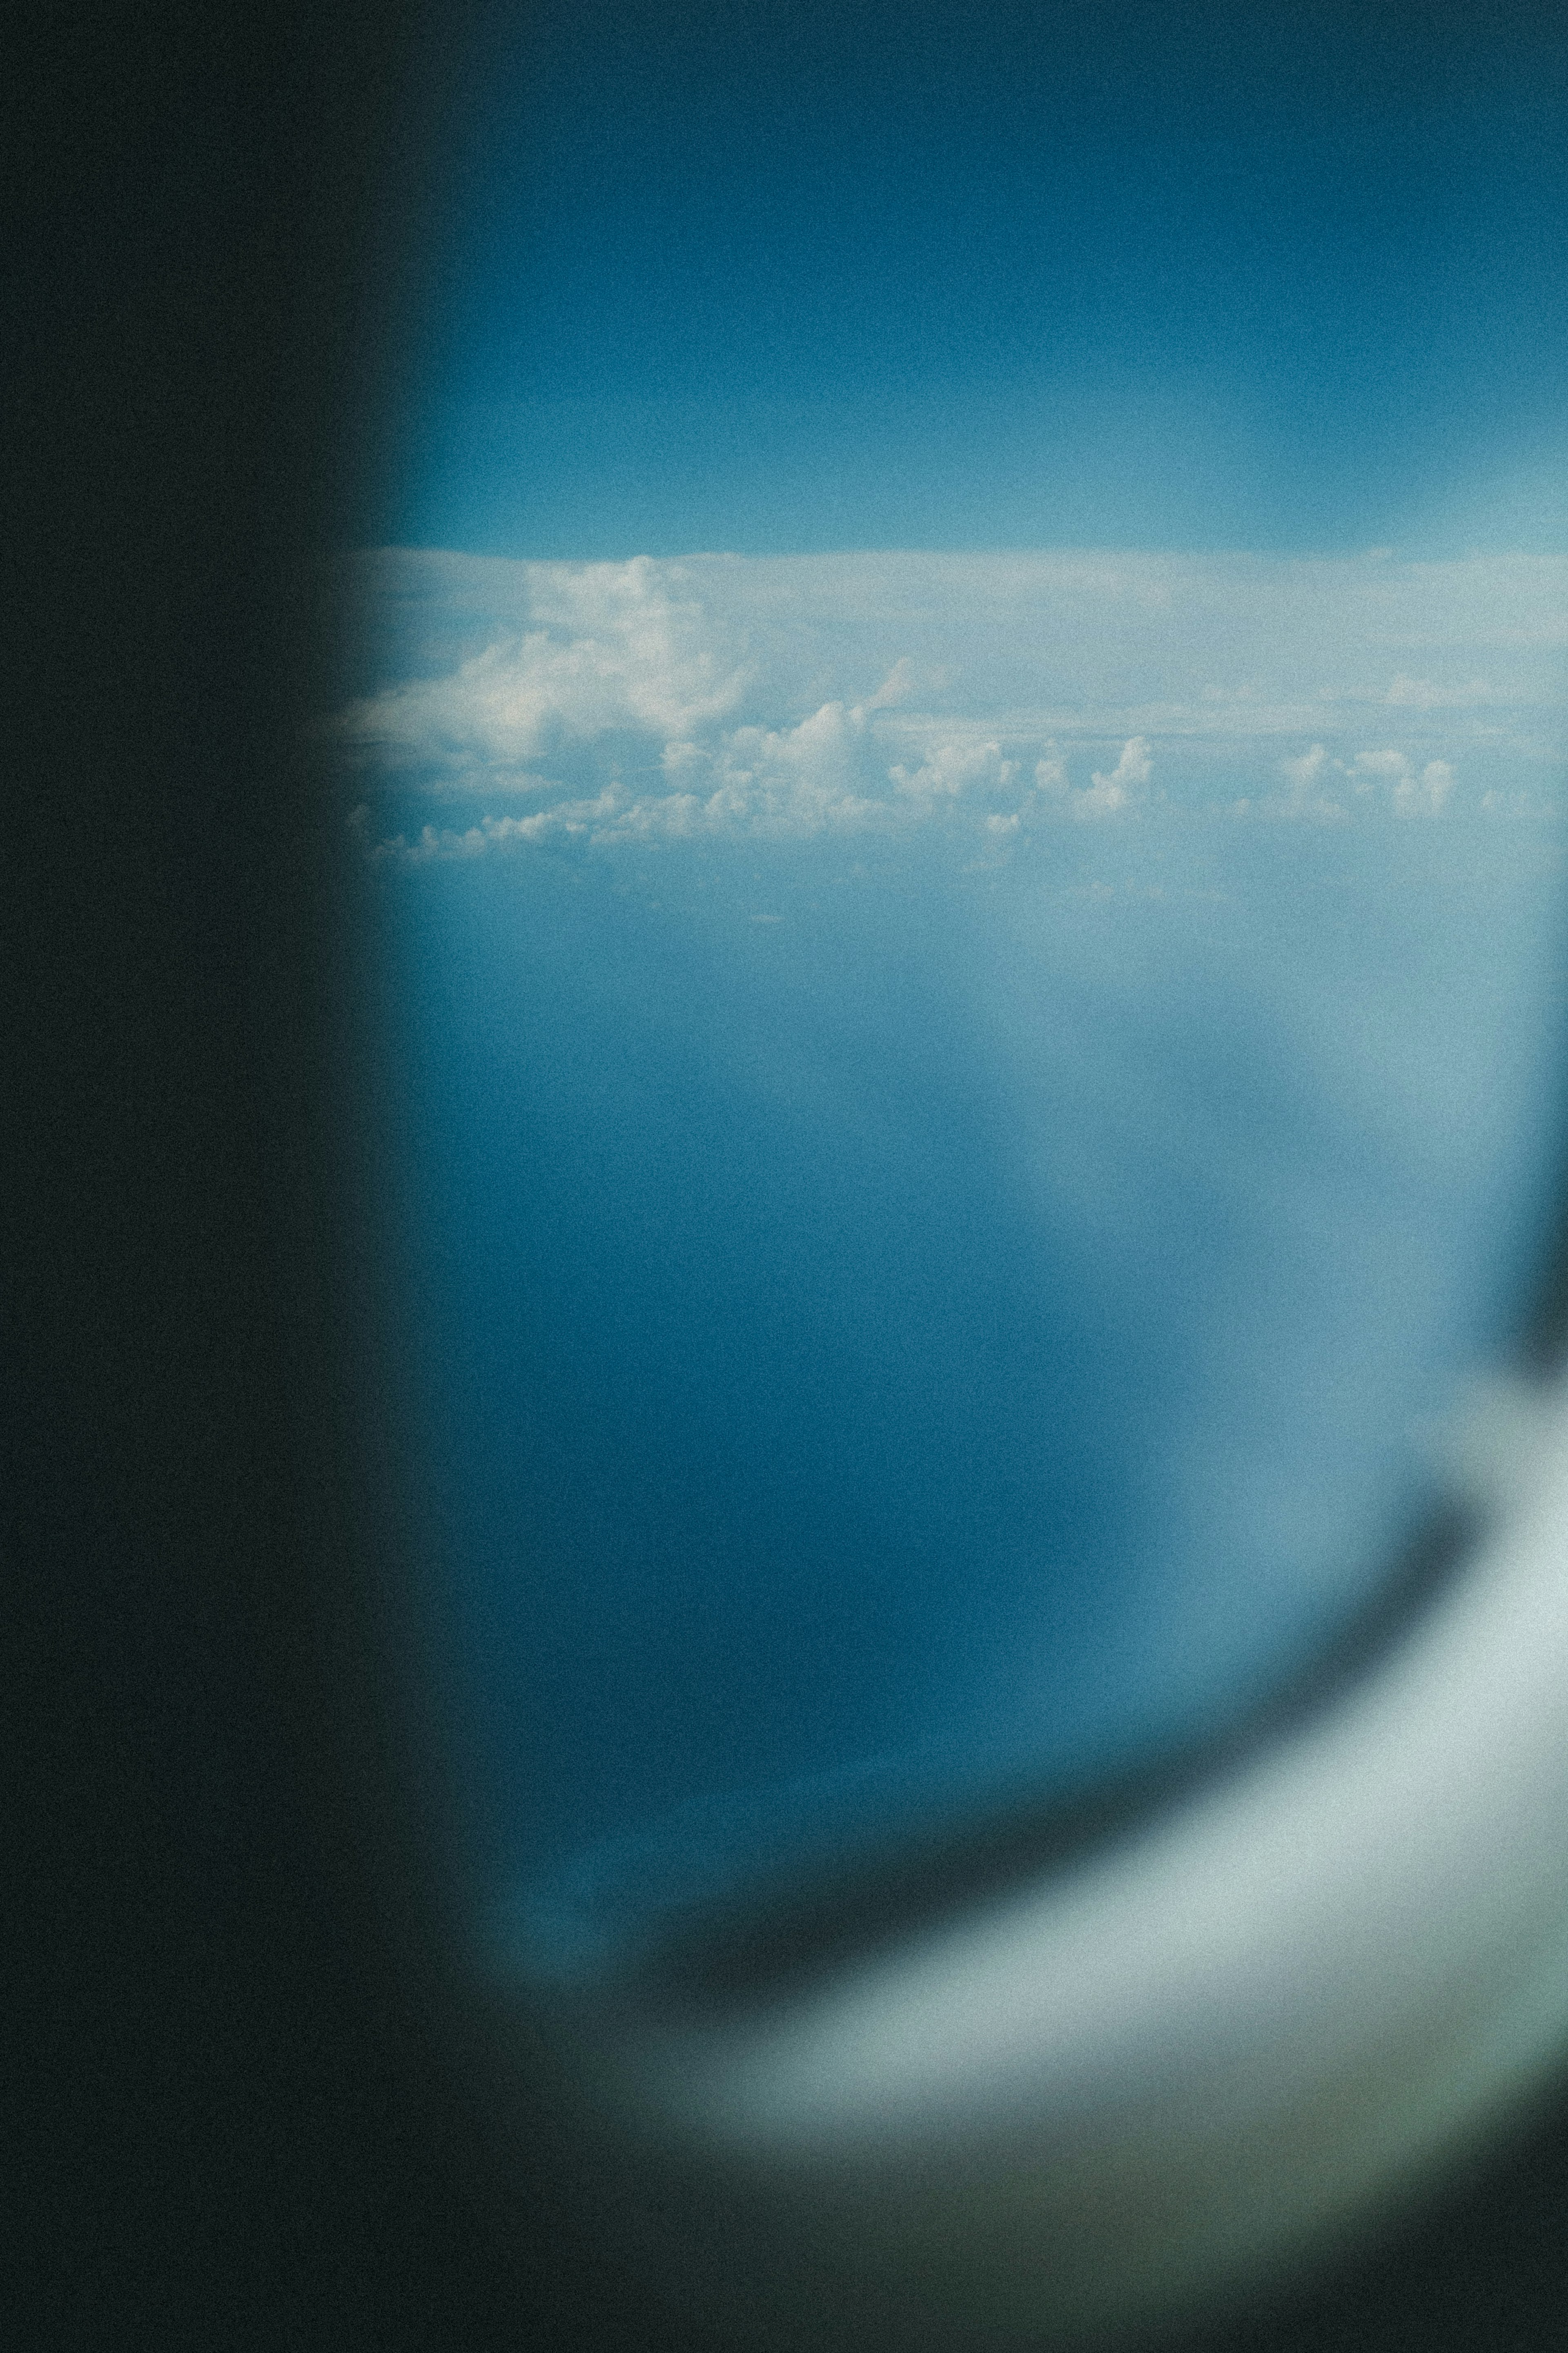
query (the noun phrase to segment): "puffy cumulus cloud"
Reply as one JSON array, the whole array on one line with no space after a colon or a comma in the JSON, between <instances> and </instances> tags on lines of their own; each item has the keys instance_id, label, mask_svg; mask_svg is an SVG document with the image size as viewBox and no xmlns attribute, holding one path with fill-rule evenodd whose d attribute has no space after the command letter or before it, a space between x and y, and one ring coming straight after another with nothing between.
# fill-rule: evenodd
<instances>
[{"instance_id":1,"label":"puffy cumulus cloud","mask_svg":"<svg viewBox=\"0 0 1568 2353\"><path fill-rule=\"evenodd\" d=\"M1447 804L1453 783L1452 765L1443 760L1429 760L1417 774L1415 763L1405 751L1390 748L1359 752L1347 772L1356 790L1364 794L1382 783L1387 788L1394 809L1402 816L1438 815Z\"/></svg>"},{"instance_id":2,"label":"puffy cumulus cloud","mask_svg":"<svg viewBox=\"0 0 1568 2353\"><path fill-rule=\"evenodd\" d=\"M638 793L616 777L593 797L568 798L524 818L489 815L467 828L422 827L411 841L405 834L371 840L368 803L356 807L352 821L374 856L406 864L479 856L490 849L577 839L593 842L716 838L791 840L837 834L905 832L943 818L973 825L993 840L1004 839L1041 814L1094 801L1094 789L1071 794L1059 761L1040 761L1031 774L993 743L937 742L921 766L882 765L863 711L831 702L788 731L749 727L728 732L710 748L685 740L668 745L660 765L668 791Z\"/></svg>"},{"instance_id":3,"label":"puffy cumulus cloud","mask_svg":"<svg viewBox=\"0 0 1568 2353\"><path fill-rule=\"evenodd\" d=\"M667 744L659 765L668 790L638 793L617 776L593 797L568 798L526 818L489 817L463 830L424 828L413 842L397 836L374 846L376 852L405 863L480 855L487 850L574 838L595 842L748 836L783 840L900 828L919 821L929 794L891 789L885 770L879 774L864 712L832 702L788 730L748 726L726 732L709 746L684 737Z\"/></svg>"},{"instance_id":4,"label":"puffy cumulus cloud","mask_svg":"<svg viewBox=\"0 0 1568 2353\"><path fill-rule=\"evenodd\" d=\"M411 841L404 833L377 839L372 832L369 805L362 804L353 811L348 823L373 861L416 866L472 860L495 849L563 839L589 838L622 813L621 798L612 787L591 800L564 803L525 818L487 816L466 828L438 828L426 822Z\"/></svg>"},{"instance_id":5,"label":"puffy cumulus cloud","mask_svg":"<svg viewBox=\"0 0 1568 2353\"><path fill-rule=\"evenodd\" d=\"M1285 780L1286 793L1265 799L1260 805L1265 814L1330 823L1344 823L1349 816L1345 805L1333 792L1333 779L1346 774L1342 764L1331 756L1323 744L1318 741L1303 753L1279 762L1279 772ZM1237 814L1247 814L1253 805L1250 801L1237 805Z\"/></svg>"},{"instance_id":6,"label":"puffy cumulus cloud","mask_svg":"<svg viewBox=\"0 0 1568 2353\"><path fill-rule=\"evenodd\" d=\"M1314 744L1303 754L1280 762L1280 771L1294 791L1309 792L1316 786L1330 761L1325 746L1321 742Z\"/></svg>"},{"instance_id":7,"label":"puffy cumulus cloud","mask_svg":"<svg viewBox=\"0 0 1568 2353\"><path fill-rule=\"evenodd\" d=\"M1542 600L1568 600L1568 566L1415 566L1380 560L998 554L686 559L574 565L384 553L361 565L364 642L381 646L381 677L331 723L358 797L428 796L469 806L428 830L402 807L372 830L400 858L472 857L528 843L952 829L1001 854L1033 828L1172 822L1183 807L1338 824L1451 812L1509 786L1500 771L1526 713L1540 759L1561 760L1562 679L1483 634L1497 610L1516 628ZM1494 694L1465 651L1485 641L1489 677L1506 659L1525 666ZM1395 744L1365 744L1369 711L1399 711ZM1388 684L1393 649L1428 649Z\"/></svg>"},{"instance_id":8,"label":"puffy cumulus cloud","mask_svg":"<svg viewBox=\"0 0 1568 2353\"><path fill-rule=\"evenodd\" d=\"M500 638L444 676L395 683L351 705L337 723L349 756L386 770L422 773L437 789L468 789L475 778L526 790L526 763L616 733L668 740L687 736L735 712L746 691L748 668L714 627L701 597L687 593L680 568L639 558L625 565L550 568L532 600L530 619L540 624Z\"/></svg>"},{"instance_id":9,"label":"puffy cumulus cloud","mask_svg":"<svg viewBox=\"0 0 1568 2353\"><path fill-rule=\"evenodd\" d=\"M809 836L830 830L858 830L889 822L894 815L885 788L876 791L875 751L864 710L831 701L791 728L772 730L753 725L729 731L707 753L698 744L682 744L675 769L687 787L681 797L693 804L690 824L681 828L785 838Z\"/></svg>"},{"instance_id":10,"label":"puffy cumulus cloud","mask_svg":"<svg viewBox=\"0 0 1568 2353\"><path fill-rule=\"evenodd\" d=\"M1126 742L1114 769L1105 773L1094 771L1089 789L1073 797L1071 806L1074 816L1091 818L1112 815L1128 807L1134 795L1149 782L1153 768L1147 739L1137 735Z\"/></svg>"},{"instance_id":11,"label":"puffy cumulus cloud","mask_svg":"<svg viewBox=\"0 0 1568 2353\"><path fill-rule=\"evenodd\" d=\"M892 765L887 773L899 792L916 801L955 801L962 796L1012 794L1023 765L1016 759L1005 756L996 741L973 744L956 737L934 744L926 760L913 771L901 763Z\"/></svg>"},{"instance_id":12,"label":"puffy cumulus cloud","mask_svg":"<svg viewBox=\"0 0 1568 2353\"><path fill-rule=\"evenodd\" d=\"M1394 807L1402 815L1439 814L1447 803L1453 786L1453 769L1447 762L1435 760L1425 764L1418 777L1409 775L1396 782L1394 790Z\"/></svg>"},{"instance_id":13,"label":"puffy cumulus cloud","mask_svg":"<svg viewBox=\"0 0 1568 2353\"><path fill-rule=\"evenodd\" d=\"M1342 764L1331 758L1321 742L1316 742L1303 754L1282 760L1280 769L1293 798L1303 800L1318 795L1327 776L1344 773Z\"/></svg>"},{"instance_id":14,"label":"puffy cumulus cloud","mask_svg":"<svg viewBox=\"0 0 1568 2353\"><path fill-rule=\"evenodd\" d=\"M1350 814L1344 786L1360 802L1377 797L1400 817L1438 816L1447 806L1455 781L1451 763L1436 758L1419 765L1405 750L1390 747L1359 750L1348 763L1331 755L1320 741L1304 753L1279 763L1287 792L1260 805L1268 813L1335 822L1346 822Z\"/></svg>"}]
</instances>

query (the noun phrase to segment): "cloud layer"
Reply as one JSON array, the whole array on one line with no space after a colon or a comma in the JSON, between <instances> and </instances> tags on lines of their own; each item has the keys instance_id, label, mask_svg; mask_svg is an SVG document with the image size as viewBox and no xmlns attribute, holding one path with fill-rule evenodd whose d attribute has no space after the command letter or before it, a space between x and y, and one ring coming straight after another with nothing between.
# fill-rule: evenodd
<instances>
[{"instance_id":1,"label":"cloud layer","mask_svg":"<svg viewBox=\"0 0 1568 2353\"><path fill-rule=\"evenodd\" d=\"M464 859L552 840L799 839L946 828L997 858L1025 831L1064 822L1127 827L1179 808L1331 823L1555 811L1562 788L1568 563L1536 557L1400 565L1380 552L1343 561L1080 554L683 559L567 566L391 550L353 560L350 586L367 648L367 690L334 718L333 733L360 798L354 821L372 854L405 861ZM415 823L386 821L408 799L448 805Z\"/></svg>"}]
</instances>

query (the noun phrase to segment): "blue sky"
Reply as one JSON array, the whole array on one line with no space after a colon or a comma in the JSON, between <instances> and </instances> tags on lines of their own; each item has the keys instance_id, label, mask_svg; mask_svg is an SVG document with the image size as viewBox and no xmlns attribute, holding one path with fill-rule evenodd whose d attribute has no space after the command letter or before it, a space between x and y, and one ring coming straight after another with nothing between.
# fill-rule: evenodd
<instances>
[{"instance_id":1,"label":"blue sky","mask_svg":"<svg viewBox=\"0 0 1568 2353\"><path fill-rule=\"evenodd\" d=\"M1568 529L1561 387L1568 370L1563 50L1545 11L1164 5L757 6L550 0L523 10L480 9L452 144L434 173L422 325L374 539L529 557L1047 545L1348 549L1386 541L1409 553L1563 546Z\"/></svg>"}]
</instances>

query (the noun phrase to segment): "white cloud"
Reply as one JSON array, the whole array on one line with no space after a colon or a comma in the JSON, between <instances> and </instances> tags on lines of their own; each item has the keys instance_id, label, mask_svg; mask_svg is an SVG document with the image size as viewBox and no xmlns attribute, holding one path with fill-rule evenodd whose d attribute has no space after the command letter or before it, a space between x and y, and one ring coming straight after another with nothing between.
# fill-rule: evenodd
<instances>
[{"instance_id":1,"label":"white cloud","mask_svg":"<svg viewBox=\"0 0 1568 2353\"><path fill-rule=\"evenodd\" d=\"M1343 823L1348 817L1345 806L1330 789L1334 779L1347 774L1342 763L1330 756L1322 742L1314 743L1306 753L1283 760L1279 765L1289 787L1283 797L1265 799L1259 806L1266 814L1323 823ZM1233 812L1238 816L1247 814L1251 804L1243 801Z\"/></svg>"},{"instance_id":2,"label":"white cloud","mask_svg":"<svg viewBox=\"0 0 1568 2353\"><path fill-rule=\"evenodd\" d=\"M1562 669L1538 620L1568 604L1568 565L1497 559L1426 567L1373 556L1342 560L1049 554L687 559L577 565L388 552L358 561L368 642L381 649L383 677L332 723L361 796L425 794L468 809L431 832L401 810L379 831L410 858L466 857L532 841L738 836L783 839L920 827L957 828L1003 856L1016 839L1067 819L1115 821L1195 804L1235 815L1362 823L1458 809L1510 788L1506 765L1527 722L1537 761L1561 769L1568 730ZM1402 713L1394 744L1346 741L1378 704ZM1431 674L1388 670L1393 646L1443 648ZM1493 691L1465 655L1486 641Z\"/></svg>"},{"instance_id":3,"label":"white cloud","mask_svg":"<svg viewBox=\"0 0 1568 2353\"><path fill-rule=\"evenodd\" d=\"M488 816L463 830L424 825L411 843L404 834L370 841L363 807L354 810L349 823L363 840L373 860L415 865L474 859L496 849L563 838L592 837L624 814L617 795L611 788L591 801L564 804L525 818Z\"/></svg>"},{"instance_id":4,"label":"white cloud","mask_svg":"<svg viewBox=\"0 0 1568 2353\"><path fill-rule=\"evenodd\" d=\"M428 767L446 782L508 771L560 748L622 731L668 740L685 737L735 712L744 695L749 673L699 596L686 593L682 570L640 558L626 565L568 568L528 567L546 575L530 616L544 624L500 638L446 676L396 683L352 705L339 723L344 742L390 768Z\"/></svg>"},{"instance_id":5,"label":"white cloud","mask_svg":"<svg viewBox=\"0 0 1568 2353\"><path fill-rule=\"evenodd\" d=\"M1394 786L1394 806L1403 815L1439 815L1447 803L1453 786L1453 769L1447 762L1435 760L1425 765L1419 776L1405 775Z\"/></svg>"},{"instance_id":6,"label":"white cloud","mask_svg":"<svg viewBox=\"0 0 1568 2353\"><path fill-rule=\"evenodd\" d=\"M788 730L742 727L724 734L708 758L703 788L695 782L702 762L690 762L693 797L700 797L700 829L724 832L752 831L764 836L806 836L828 830L858 830L887 821L890 814L885 792L867 791L868 729L863 712L833 701Z\"/></svg>"},{"instance_id":7,"label":"white cloud","mask_svg":"<svg viewBox=\"0 0 1568 2353\"><path fill-rule=\"evenodd\" d=\"M1074 816L1091 818L1112 815L1127 807L1134 796L1149 780L1152 766L1148 743L1142 736L1134 736L1125 744L1115 768L1108 773L1093 772L1089 788L1073 797L1072 807Z\"/></svg>"},{"instance_id":8,"label":"white cloud","mask_svg":"<svg viewBox=\"0 0 1568 2353\"><path fill-rule=\"evenodd\" d=\"M1308 752L1296 757L1284 760L1280 765L1282 773L1294 789L1301 793L1310 792L1317 786L1327 768L1339 768L1338 762L1331 763L1324 745L1321 742L1313 744Z\"/></svg>"},{"instance_id":9,"label":"white cloud","mask_svg":"<svg viewBox=\"0 0 1568 2353\"><path fill-rule=\"evenodd\" d=\"M1329 797L1334 779L1343 779L1363 802L1384 791L1387 805L1399 816L1438 815L1447 807L1454 784L1453 764L1440 759L1427 761L1419 770L1408 753L1394 746L1359 750L1348 764L1331 755L1320 741L1300 755L1285 759L1279 765L1289 789L1283 799L1270 804L1273 813L1343 822L1349 815L1343 799Z\"/></svg>"},{"instance_id":10,"label":"white cloud","mask_svg":"<svg viewBox=\"0 0 1568 2353\"><path fill-rule=\"evenodd\" d=\"M1426 762L1417 774L1415 761L1402 749L1385 748L1358 752L1347 773L1357 793L1371 793L1380 783L1387 786L1392 807L1402 816L1441 814L1448 801L1455 778L1452 764L1440 758Z\"/></svg>"},{"instance_id":11,"label":"white cloud","mask_svg":"<svg viewBox=\"0 0 1568 2353\"><path fill-rule=\"evenodd\" d=\"M1005 757L998 744L993 741L976 744L952 738L937 744L925 762L912 772L900 763L890 765L888 775L900 792L916 800L957 800L961 796L984 790L1010 791L1021 767L1017 761Z\"/></svg>"}]
</instances>

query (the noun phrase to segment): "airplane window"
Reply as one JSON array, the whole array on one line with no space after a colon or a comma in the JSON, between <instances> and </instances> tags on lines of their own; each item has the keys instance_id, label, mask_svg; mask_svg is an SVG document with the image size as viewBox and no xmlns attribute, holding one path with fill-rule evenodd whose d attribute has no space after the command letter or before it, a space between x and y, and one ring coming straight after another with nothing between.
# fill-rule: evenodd
<instances>
[{"instance_id":1,"label":"airplane window","mask_svg":"<svg viewBox=\"0 0 1568 2353\"><path fill-rule=\"evenodd\" d=\"M1079 1856L1379 1660L1451 1590L1535 1409L1526 1353L1551 1282L1564 1146L1563 338L1560 75L1529 24L1195 6L963 10L931 0L894 11L545 7L485 24L437 231L422 351L400 416L384 543L345 560L355 674L330 724L376 960L390 1232L409 1302L429 1572L410 1607L442 1689L488 1968L542 2000L616 1985L724 1923L765 1958L876 1886L902 1922L969 1857ZM778 2134L849 2082L879 2031L805 2038L791 2089L755 2061Z\"/></svg>"},{"instance_id":2,"label":"airplane window","mask_svg":"<svg viewBox=\"0 0 1568 2353\"><path fill-rule=\"evenodd\" d=\"M363 820L382 919L396 931L401 1043L456 1641L469 1663L523 1936L559 1958L789 1855L1030 1788L1065 1797L1228 1723L1361 1612L1451 1492L1444 1443L1468 1376L1499 1366L1539 1282L1563 1137L1551 1075L1563 1051L1557 779L1518 746L1555 690L1556 649L1499 648L1547 620L1539 563L1201 554L638 559L584 567L410 554L375 560L373 593L476 647L433 677L397 675L347 716L382 790Z\"/></svg>"}]
</instances>

